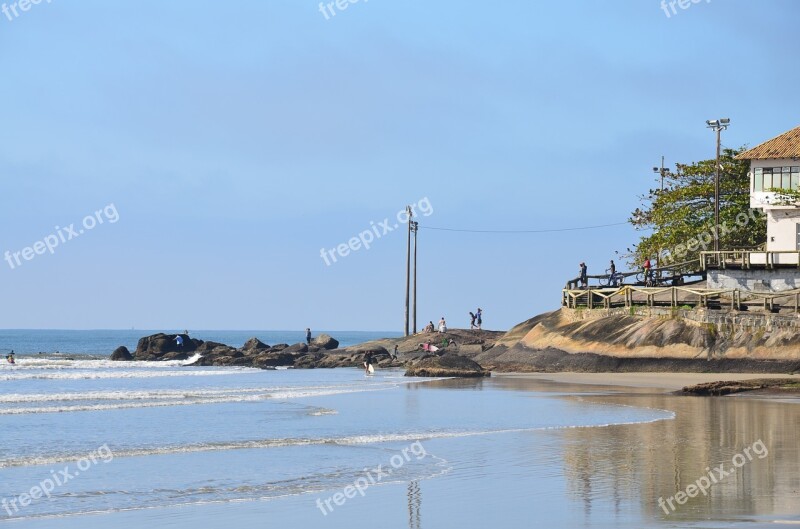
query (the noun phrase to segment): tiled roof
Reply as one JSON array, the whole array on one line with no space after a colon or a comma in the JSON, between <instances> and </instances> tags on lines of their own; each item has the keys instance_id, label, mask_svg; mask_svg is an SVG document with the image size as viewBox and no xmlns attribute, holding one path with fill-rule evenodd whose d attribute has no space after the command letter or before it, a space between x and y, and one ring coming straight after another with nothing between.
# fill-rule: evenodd
<instances>
[{"instance_id":1,"label":"tiled roof","mask_svg":"<svg viewBox=\"0 0 800 529\"><path fill-rule=\"evenodd\" d=\"M797 127L765 142L736 156L737 159L744 160L781 159L784 158L800 158L800 127Z\"/></svg>"}]
</instances>

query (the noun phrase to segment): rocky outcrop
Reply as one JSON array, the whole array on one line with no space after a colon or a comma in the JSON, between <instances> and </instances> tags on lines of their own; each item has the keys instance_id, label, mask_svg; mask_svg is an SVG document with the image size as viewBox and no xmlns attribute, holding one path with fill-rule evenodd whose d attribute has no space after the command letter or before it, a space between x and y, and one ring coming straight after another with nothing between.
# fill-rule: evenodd
<instances>
[{"instance_id":1,"label":"rocky outcrop","mask_svg":"<svg viewBox=\"0 0 800 529\"><path fill-rule=\"evenodd\" d=\"M320 334L311 342L316 346L322 349L329 350L337 349L339 346L339 342L330 336L326 334Z\"/></svg>"},{"instance_id":2,"label":"rocky outcrop","mask_svg":"<svg viewBox=\"0 0 800 529\"><path fill-rule=\"evenodd\" d=\"M129 352L128 348L124 346L121 346L115 349L110 358L110 360L115 361L133 361L134 359L133 355Z\"/></svg>"},{"instance_id":3,"label":"rocky outcrop","mask_svg":"<svg viewBox=\"0 0 800 529\"><path fill-rule=\"evenodd\" d=\"M429 342L440 346L439 355L458 353L479 353L491 348L497 338L501 337L504 333L492 331L476 331L452 330L447 333L419 334L411 337L377 340L341 349L334 338L321 335L309 345L304 343L267 345L256 338L251 338L239 349L217 342L190 339L184 335L184 348L179 348L174 340L177 335L158 334L142 338L133 357L137 360L157 361L166 360L182 360L199 353L200 357L191 366L237 366L270 369L285 367L300 369L346 367L363 368L364 355L371 351L377 368L396 368L413 366L423 359L436 356L423 351L419 345ZM397 345L398 358L392 357ZM464 363L462 371L468 371ZM459 374L454 376L476 376Z\"/></svg>"},{"instance_id":4,"label":"rocky outcrop","mask_svg":"<svg viewBox=\"0 0 800 529\"><path fill-rule=\"evenodd\" d=\"M260 351L269 349L268 345L262 342L258 338L254 337L246 341L242 348L242 351Z\"/></svg>"},{"instance_id":5,"label":"rocky outcrop","mask_svg":"<svg viewBox=\"0 0 800 529\"><path fill-rule=\"evenodd\" d=\"M138 343L136 350L133 356L135 360L157 361L176 360L183 360L196 351L203 343L201 340L192 339L188 335L168 334L161 333L141 338ZM176 338L180 335L184 344L178 345Z\"/></svg>"},{"instance_id":6,"label":"rocky outcrop","mask_svg":"<svg viewBox=\"0 0 800 529\"><path fill-rule=\"evenodd\" d=\"M441 356L428 356L411 365L406 372L404 376L421 377L485 377L490 376L490 372L484 369L481 365L474 361L464 357L453 354L448 354Z\"/></svg>"},{"instance_id":7,"label":"rocky outcrop","mask_svg":"<svg viewBox=\"0 0 800 529\"><path fill-rule=\"evenodd\" d=\"M800 392L800 380L796 379L750 379L752 380L734 381L723 381L704 383L692 386L683 387L682 392L685 394L703 396L721 396L736 393L767 390L771 393L796 393Z\"/></svg>"},{"instance_id":8,"label":"rocky outcrop","mask_svg":"<svg viewBox=\"0 0 800 529\"><path fill-rule=\"evenodd\" d=\"M696 321L709 315L692 313L668 312L652 316L637 314L632 311L607 313L601 310L562 309L534 317L514 327L489 350L461 352L490 369L500 371L535 371L554 372L561 371L594 372L633 371L792 373L800 371L800 333L788 327L776 327L760 330ZM714 318L724 319L724 314L712 314Z\"/></svg>"}]
</instances>

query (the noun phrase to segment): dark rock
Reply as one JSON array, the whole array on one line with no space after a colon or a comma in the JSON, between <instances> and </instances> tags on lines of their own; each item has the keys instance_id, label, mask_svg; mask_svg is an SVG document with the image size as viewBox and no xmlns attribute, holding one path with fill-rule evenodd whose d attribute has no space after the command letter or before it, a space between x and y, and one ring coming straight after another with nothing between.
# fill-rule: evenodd
<instances>
[{"instance_id":1,"label":"dark rock","mask_svg":"<svg viewBox=\"0 0 800 529\"><path fill-rule=\"evenodd\" d=\"M262 368L262 369L270 367L286 366L290 366L294 365L295 359L298 357L294 354L281 351L276 352L266 352L250 358L253 367Z\"/></svg>"},{"instance_id":2,"label":"dark rock","mask_svg":"<svg viewBox=\"0 0 800 529\"><path fill-rule=\"evenodd\" d=\"M115 349L110 358L110 360L115 361L131 361L134 359L126 346L121 346Z\"/></svg>"},{"instance_id":3,"label":"dark rock","mask_svg":"<svg viewBox=\"0 0 800 529\"><path fill-rule=\"evenodd\" d=\"M134 358L138 360L153 359L162 360L167 353L180 353L188 356L188 353L193 353L204 343L200 340L191 339L188 335L181 334L183 341L183 345L179 346L176 341L177 334L168 334L159 333L154 335L141 338L137 344L137 348L134 354Z\"/></svg>"},{"instance_id":4,"label":"dark rock","mask_svg":"<svg viewBox=\"0 0 800 529\"><path fill-rule=\"evenodd\" d=\"M242 348L242 351L247 352L257 351L269 349L268 345L262 342L258 338L254 337L246 341Z\"/></svg>"},{"instance_id":5,"label":"dark rock","mask_svg":"<svg viewBox=\"0 0 800 529\"><path fill-rule=\"evenodd\" d=\"M427 358L416 363L409 367L404 376L433 377L487 377L491 374L483 368L478 363L466 358L452 354L447 354L437 357Z\"/></svg>"},{"instance_id":6,"label":"dark rock","mask_svg":"<svg viewBox=\"0 0 800 529\"><path fill-rule=\"evenodd\" d=\"M307 369L316 368L325 355L321 353L308 353L310 354L303 355L297 358L294 362L294 368Z\"/></svg>"},{"instance_id":7,"label":"dark rock","mask_svg":"<svg viewBox=\"0 0 800 529\"><path fill-rule=\"evenodd\" d=\"M280 351L289 347L289 345L284 343L280 344L277 344L273 345L270 349L273 351Z\"/></svg>"},{"instance_id":8,"label":"dark rock","mask_svg":"<svg viewBox=\"0 0 800 529\"><path fill-rule=\"evenodd\" d=\"M219 347L230 348L230 347L224 344L216 342L210 341L205 341L201 345L197 347L196 352L203 354L204 353L209 352Z\"/></svg>"},{"instance_id":9,"label":"dark rock","mask_svg":"<svg viewBox=\"0 0 800 529\"><path fill-rule=\"evenodd\" d=\"M321 334L315 338L312 343L317 346L324 349L329 350L337 349L339 346L339 342L330 336L326 334Z\"/></svg>"},{"instance_id":10,"label":"dark rock","mask_svg":"<svg viewBox=\"0 0 800 529\"><path fill-rule=\"evenodd\" d=\"M286 348L281 351L284 353L307 353L309 349L307 344L300 342Z\"/></svg>"},{"instance_id":11,"label":"dark rock","mask_svg":"<svg viewBox=\"0 0 800 529\"><path fill-rule=\"evenodd\" d=\"M163 355L158 359L161 361L186 360L188 357L187 353L183 352L171 352Z\"/></svg>"},{"instance_id":12,"label":"dark rock","mask_svg":"<svg viewBox=\"0 0 800 529\"><path fill-rule=\"evenodd\" d=\"M372 353L375 357L384 356L390 356L389 351L384 347L377 345L369 344L363 347L358 347L355 349L355 353L362 356L368 353Z\"/></svg>"}]
</instances>

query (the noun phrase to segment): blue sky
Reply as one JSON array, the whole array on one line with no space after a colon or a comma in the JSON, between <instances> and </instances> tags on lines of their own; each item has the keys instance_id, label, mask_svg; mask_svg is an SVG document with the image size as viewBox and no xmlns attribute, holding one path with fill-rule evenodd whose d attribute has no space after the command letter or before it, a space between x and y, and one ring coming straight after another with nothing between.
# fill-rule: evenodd
<instances>
[{"instance_id":1,"label":"blue sky","mask_svg":"<svg viewBox=\"0 0 800 529\"><path fill-rule=\"evenodd\" d=\"M316 0L123 2L45 0L16 16L0 16L0 252L19 252L112 203L119 216L14 267L0 260L0 328L285 329L402 330L406 237L396 230L326 267L319 250L331 249L426 197L433 212L420 218L420 226L485 229L547 229L623 222L654 180L651 168L665 155L669 164L713 157L714 139L704 120L730 116L733 126L723 134L724 146L754 145L800 124L796 36L800 5L792 0L716 0L700 2L667 17L658 0L499 2L361 0L326 20ZM452 326L468 326L468 311L483 307L486 328L503 329L558 305L560 289L584 259L595 274L639 237L628 225L588 231L541 234L477 234L421 230L419 242L419 326L444 315Z\"/></svg>"}]
</instances>

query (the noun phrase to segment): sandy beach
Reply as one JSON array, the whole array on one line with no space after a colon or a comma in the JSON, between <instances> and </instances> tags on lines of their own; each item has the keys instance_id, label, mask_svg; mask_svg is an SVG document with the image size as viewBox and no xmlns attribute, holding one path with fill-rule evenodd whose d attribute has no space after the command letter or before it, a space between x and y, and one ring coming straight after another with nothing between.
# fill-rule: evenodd
<instances>
[{"instance_id":1,"label":"sandy beach","mask_svg":"<svg viewBox=\"0 0 800 529\"><path fill-rule=\"evenodd\" d=\"M657 388L673 391L679 390L686 386L723 380L730 381L738 381L752 379L767 379L796 378L800 381L800 375L764 374L730 373L658 373L638 372L616 373L576 373L565 372L561 373L511 373L493 374L497 377L512 378L523 378L538 381L547 381L571 384L602 386L611 388L615 391L620 391L626 388Z\"/></svg>"}]
</instances>

